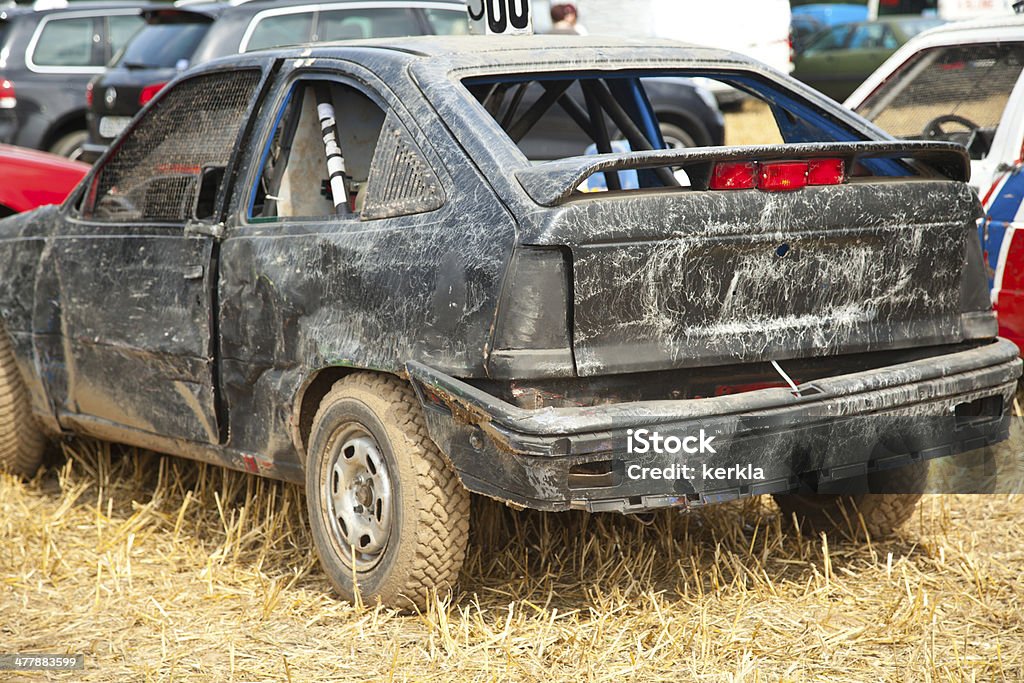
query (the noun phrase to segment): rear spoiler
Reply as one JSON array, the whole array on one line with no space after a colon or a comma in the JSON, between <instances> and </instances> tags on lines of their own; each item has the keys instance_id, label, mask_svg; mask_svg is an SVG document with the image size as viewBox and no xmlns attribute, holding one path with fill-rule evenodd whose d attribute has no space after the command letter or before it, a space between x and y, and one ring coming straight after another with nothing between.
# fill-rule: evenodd
<instances>
[{"instance_id":1,"label":"rear spoiler","mask_svg":"<svg viewBox=\"0 0 1024 683\"><path fill-rule=\"evenodd\" d=\"M147 24L209 23L213 22L224 11L220 6L214 5L200 8L185 6L168 5L164 7L150 7L142 10L141 15Z\"/></svg>"},{"instance_id":2,"label":"rear spoiler","mask_svg":"<svg viewBox=\"0 0 1024 683\"><path fill-rule=\"evenodd\" d=\"M682 167L690 177L694 187L701 188L700 178L709 178L712 164L724 161L803 159L826 157L845 159L848 169L856 162L871 159L909 160L922 162L951 180L966 182L970 177L970 159L965 147L956 143L911 141L861 141L857 142L811 143L780 145L712 147L646 151L573 157L544 163L516 172L516 178L532 199L542 206L554 206L567 200L581 183L597 172L650 169L662 167Z\"/></svg>"}]
</instances>

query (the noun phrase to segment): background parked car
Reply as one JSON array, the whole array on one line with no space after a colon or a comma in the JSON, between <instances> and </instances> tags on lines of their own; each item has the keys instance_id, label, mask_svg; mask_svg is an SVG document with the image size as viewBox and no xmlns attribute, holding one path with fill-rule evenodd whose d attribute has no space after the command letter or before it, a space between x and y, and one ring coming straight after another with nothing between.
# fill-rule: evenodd
<instances>
[{"instance_id":1,"label":"background parked car","mask_svg":"<svg viewBox=\"0 0 1024 683\"><path fill-rule=\"evenodd\" d=\"M0 144L0 218L37 208L44 205L61 203L88 171L88 165L43 152Z\"/></svg>"},{"instance_id":2,"label":"background parked car","mask_svg":"<svg viewBox=\"0 0 1024 683\"><path fill-rule=\"evenodd\" d=\"M830 3L819 3L810 5L793 6L792 12L791 35L794 49L798 51L803 49L812 38L819 32L837 24L845 23L862 22L868 20L868 7L862 4Z\"/></svg>"},{"instance_id":3,"label":"background parked car","mask_svg":"<svg viewBox=\"0 0 1024 683\"><path fill-rule=\"evenodd\" d=\"M378 38L411 35L464 33L469 31L465 3L453 0L378 0L366 1L340 0L330 3L313 3L302 1L259 0L235 5L227 3L190 3L172 7L153 7L143 13L146 24L130 42L107 71L89 83L88 139L84 158L94 161L132 118L162 87L188 66L231 54L290 44L357 38Z\"/></svg>"},{"instance_id":4,"label":"background parked car","mask_svg":"<svg viewBox=\"0 0 1024 683\"><path fill-rule=\"evenodd\" d=\"M114 60L104 73L93 78L88 84L86 96L88 111L87 116L89 139L82 157L92 162L124 128L131 119L162 87L190 65L195 51L214 23L228 5L224 2L180 7L151 8L143 12L145 24Z\"/></svg>"},{"instance_id":5,"label":"background parked car","mask_svg":"<svg viewBox=\"0 0 1024 683\"><path fill-rule=\"evenodd\" d=\"M941 24L942 20L936 18L915 16L887 17L873 22L841 24L827 30L810 39L805 49L797 54L794 60L793 76L839 101L847 97L877 68L902 45L918 33Z\"/></svg>"},{"instance_id":6,"label":"background parked car","mask_svg":"<svg viewBox=\"0 0 1024 683\"><path fill-rule=\"evenodd\" d=\"M86 112L85 89L90 78L104 70L104 66L143 24L140 14L143 3L77 2L66 7L45 10L17 7L0 11L0 142L49 151L65 156L77 157L86 138Z\"/></svg>"}]
</instances>

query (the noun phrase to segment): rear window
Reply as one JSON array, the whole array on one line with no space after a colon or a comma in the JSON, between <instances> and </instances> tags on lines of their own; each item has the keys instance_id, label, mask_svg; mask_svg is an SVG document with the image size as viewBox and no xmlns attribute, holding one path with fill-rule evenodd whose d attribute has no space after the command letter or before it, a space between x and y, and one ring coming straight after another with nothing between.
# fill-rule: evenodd
<instances>
[{"instance_id":1,"label":"rear window","mask_svg":"<svg viewBox=\"0 0 1024 683\"><path fill-rule=\"evenodd\" d=\"M753 147L811 143L848 142L871 139L837 115L776 84L750 73L712 73L688 71L677 73L648 73L587 72L489 76L463 80L464 85L526 159L534 164L590 155L623 155L627 153L693 147L718 147L723 139L699 139L698 132L672 113L681 105L691 112L705 110L705 115L720 116L707 89L735 88L751 96L740 111L725 116L724 144ZM584 192L672 187L705 189L708 184L712 156L689 155L685 169L671 166L626 171L593 173L578 190ZM846 163L845 177L902 176L917 174L899 159L857 157ZM610 160L611 165L628 168L630 163ZM778 156L779 149L763 152Z\"/></svg>"},{"instance_id":2,"label":"rear window","mask_svg":"<svg viewBox=\"0 0 1024 683\"><path fill-rule=\"evenodd\" d=\"M117 54L144 25L144 21L140 15L114 15L107 17L107 28L111 54Z\"/></svg>"},{"instance_id":3,"label":"rear window","mask_svg":"<svg viewBox=\"0 0 1024 683\"><path fill-rule=\"evenodd\" d=\"M313 12L303 12L290 14L266 16L258 19L247 42L243 46L243 51L247 51L308 42L312 36Z\"/></svg>"},{"instance_id":4,"label":"rear window","mask_svg":"<svg viewBox=\"0 0 1024 683\"><path fill-rule=\"evenodd\" d=\"M179 62L190 60L198 45L210 28L210 22L194 22L190 23L158 24L145 26L127 46L115 64L129 68L169 68L179 66Z\"/></svg>"},{"instance_id":5,"label":"rear window","mask_svg":"<svg viewBox=\"0 0 1024 683\"><path fill-rule=\"evenodd\" d=\"M998 43L949 46L920 51L906 62L856 109L858 113L898 137L956 141L969 145L972 158L980 159L986 156L1011 92L1024 66L1024 43Z\"/></svg>"},{"instance_id":6,"label":"rear window","mask_svg":"<svg viewBox=\"0 0 1024 683\"><path fill-rule=\"evenodd\" d=\"M103 63L94 52L94 38L96 30L93 18L80 17L74 18L45 20L37 38L32 55L32 63L39 66L75 67L98 66Z\"/></svg>"}]
</instances>

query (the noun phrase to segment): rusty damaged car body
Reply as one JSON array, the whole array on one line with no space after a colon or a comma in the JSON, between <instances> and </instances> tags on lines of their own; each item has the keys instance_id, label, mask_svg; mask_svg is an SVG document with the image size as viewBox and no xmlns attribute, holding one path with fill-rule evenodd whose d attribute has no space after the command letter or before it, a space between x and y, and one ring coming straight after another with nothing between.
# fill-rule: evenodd
<instances>
[{"instance_id":1,"label":"rusty damaged car body","mask_svg":"<svg viewBox=\"0 0 1024 683\"><path fill-rule=\"evenodd\" d=\"M958 144L897 141L787 76L731 53L673 44L543 36L515 41L435 37L325 45L261 52L216 61L182 75L137 117L62 207L45 208L0 222L1 460L11 470L28 474L37 467L44 437L77 432L306 484L311 527L324 568L340 593L416 605L457 578L467 539L469 491L535 509L645 512L668 506L689 507L747 495L776 494L786 511L823 516L810 494L841 490L858 497L867 530L882 534L907 518L916 498L876 492L922 462L1004 441L1020 363L1015 345L997 338L977 238L978 200L966 184L969 160ZM743 90L767 106L778 129L760 145L667 149L646 98L646 79L700 76ZM593 144L576 156L534 164L523 151L539 121L553 110L572 118Z\"/></svg>"}]
</instances>

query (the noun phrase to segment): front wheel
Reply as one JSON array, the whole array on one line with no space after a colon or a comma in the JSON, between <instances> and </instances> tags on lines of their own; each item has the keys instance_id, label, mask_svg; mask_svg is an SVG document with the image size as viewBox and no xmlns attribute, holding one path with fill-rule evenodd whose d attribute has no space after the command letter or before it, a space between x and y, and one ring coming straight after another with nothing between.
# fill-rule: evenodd
<instances>
[{"instance_id":1,"label":"front wheel","mask_svg":"<svg viewBox=\"0 0 1024 683\"><path fill-rule=\"evenodd\" d=\"M455 584L464 559L469 531L469 495L428 436L419 403L409 385L392 376L358 373L338 381L321 403L312 425L306 474L308 512L315 545L324 570L335 589L348 600L377 600L390 607L424 609L432 590L445 591Z\"/></svg>"}]
</instances>

